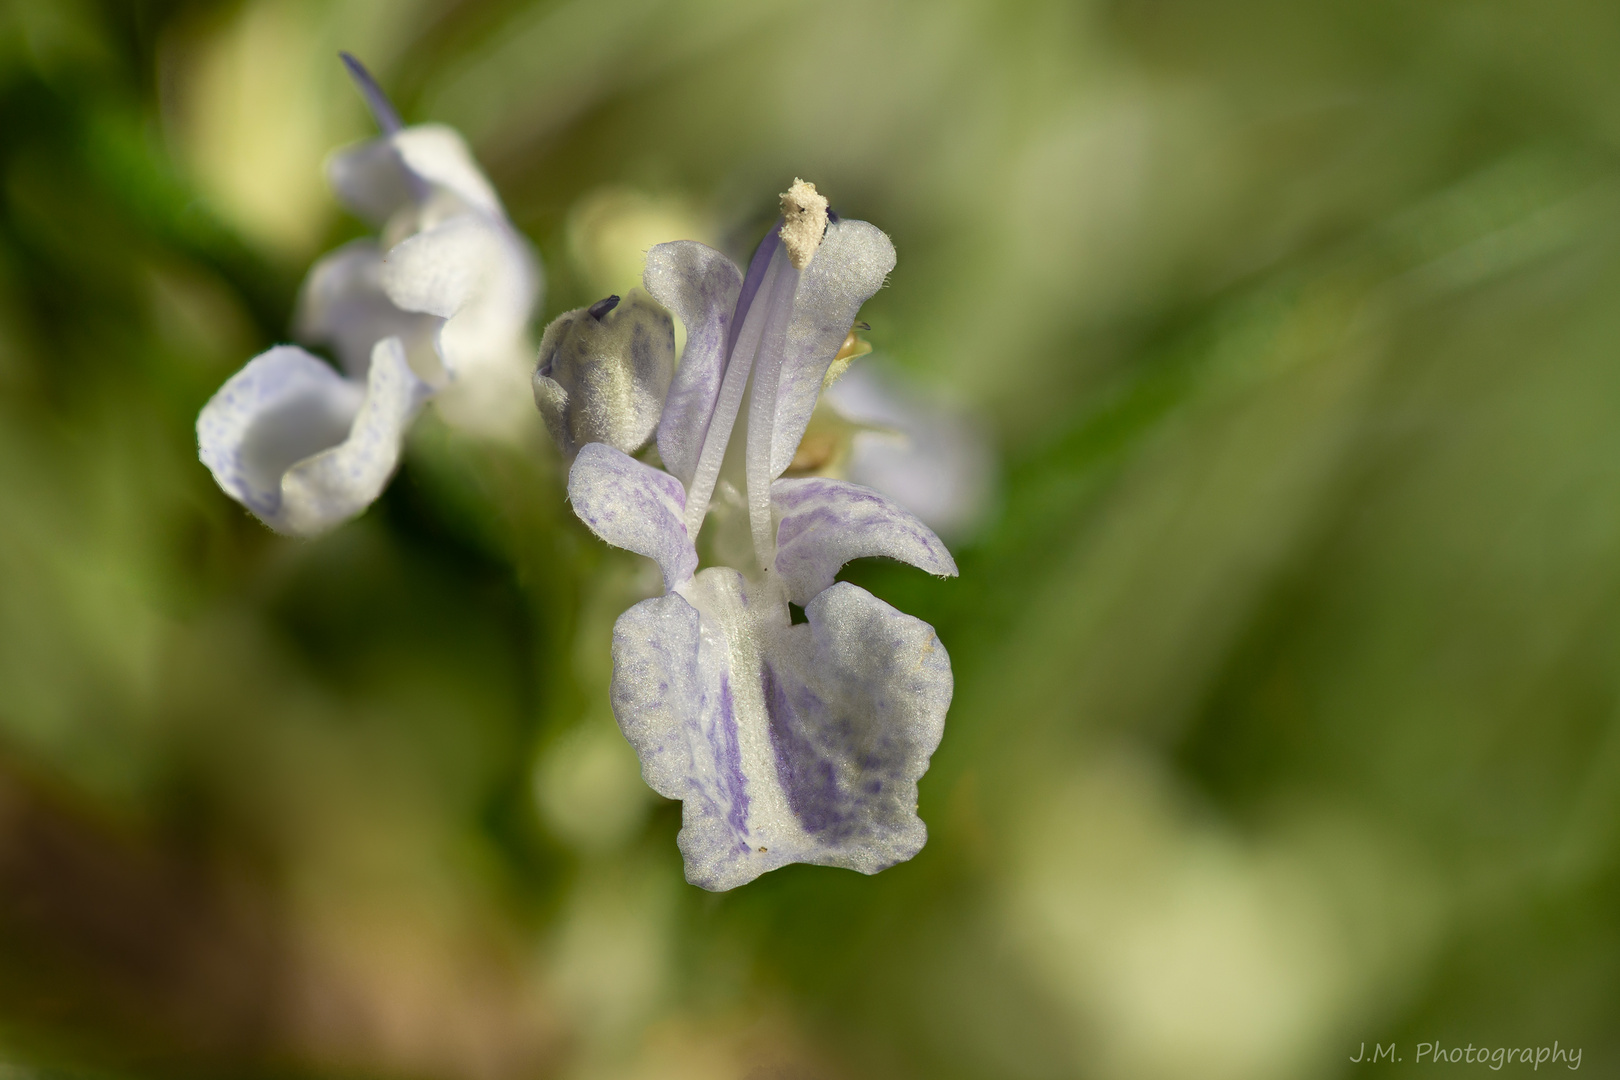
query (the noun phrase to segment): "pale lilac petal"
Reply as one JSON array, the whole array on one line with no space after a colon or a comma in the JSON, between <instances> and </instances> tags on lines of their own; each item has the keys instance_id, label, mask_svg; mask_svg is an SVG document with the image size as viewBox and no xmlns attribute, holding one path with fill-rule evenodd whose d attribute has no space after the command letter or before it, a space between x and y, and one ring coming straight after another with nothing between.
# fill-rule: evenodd
<instances>
[{"instance_id":1,"label":"pale lilac petal","mask_svg":"<svg viewBox=\"0 0 1620 1080\"><path fill-rule=\"evenodd\" d=\"M824 478L777 480L772 487L773 512L778 522L775 569L787 585L791 601L803 605L832 584L840 568L852 559L874 556L895 558L940 576L955 576L958 572L952 556L935 534L909 511L876 491L847 482Z\"/></svg>"},{"instance_id":2,"label":"pale lilac petal","mask_svg":"<svg viewBox=\"0 0 1620 1080\"><path fill-rule=\"evenodd\" d=\"M837 583L804 605L808 625L792 626L779 647L766 653L763 680L778 780L803 836L795 861L848 868L871 874L914 856L926 842L926 828L917 814L918 783L939 743L954 686L949 659L932 626L898 611L854 584Z\"/></svg>"},{"instance_id":3,"label":"pale lilac petal","mask_svg":"<svg viewBox=\"0 0 1620 1080\"><path fill-rule=\"evenodd\" d=\"M580 452L569 472L568 493L576 515L600 538L610 544L654 559L659 565L668 590L690 579L697 568L697 556L684 522L685 492L677 479L603 443L589 443Z\"/></svg>"},{"instance_id":4,"label":"pale lilac petal","mask_svg":"<svg viewBox=\"0 0 1620 1080\"><path fill-rule=\"evenodd\" d=\"M878 290L897 261L892 243L882 231L864 221L842 220L829 225L822 244L802 273L778 377L771 459L771 476L780 476L792 461L813 411L827 371L852 326L862 304Z\"/></svg>"},{"instance_id":5,"label":"pale lilac petal","mask_svg":"<svg viewBox=\"0 0 1620 1080\"><path fill-rule=\"evenodd\" d=\"M501 220L473 213L458 214L397 244L385 254L381 280L389 299L402 310L433 315L448 320L438 332L437 347L444 369L453 380L508 363L525 352L526 326L540 287L538 266L526 242Z\"/></svg>"},{"instance_id":6,"label":"pale lilac petal","mask_svg":"<svg viewBox=\"0 0 1620 1080\"><path fill-rule=\"evenodd\" d=\"M825 400L842 418L874 429L855 432L845 474L850 481L875 489L899 502L935 531L947 537L969 536L983 519L992 499L996 460L987 435L967 412L932 400L864 364L837 381L827 392Z\"/></svg>"},{"instance_id":7,"label":"pale lilac petal","mask_svg":"<svg viewBox=\"0 0 1620 1080\"><path fill-rule=\"evenodd\" d=\"M410 370L396 338L377 343L366 385L342 378L327 364L295 346L278 346L255 358L214 396L198 416L199 455L223 489L276 531L297 535L315 535L362 511L380 492L395 467L404 430L430 391Z\"/></svg>"},{"instance_id":8,"label":"pale lilac petal","mask_svg":"<svg viewBox=\"0 0 1620 1080\"><path fill-rule=\"evenodd\" d=\"M274 527L294 535L315 536L359 514L379 496L397 466L403 439L412 420L432 392L430 387L412 372L399 339L389 338L378 342L373 350L364 397L347 438L338 445L291 465L282 479L282 505Z\"/></svg>"},{"instance_id":9,"label":"pale lilac petal","mask_svg":"<svg viewBox=\"0 0 1620 1080\"><path fill-rule=\"evenodd\" d=\"M658 431L659 453L668 471L690 485L721 383L742 277L736 266L722 253L692 240L657 245L649 251L643 281L648 292L681 321L687 335L679 366L669 390Z\"/></svg>"},{"instance_id":10,"label":"pale lilac petal","mask_svg":"<svg viewBox=\"0 0 1620 1080\"><path fill-rule=\"evenodd\" d=\"M331 346L350 378L365 380L375 342L390 336L401 337L414 370L426 376L440 367L432 343L439 320L432 316L403 311L388 298L382 286L383 255L375 241L359 238L325 255L310 269L301 289L295 322L296 336L304 342Z\"/></svg>"},{"instance_id":11,"label":"pale lilac petal","mask_svg":"<svg viewBox=\"0 0 1620 1080\"><path fill-rule=\"evenodd\" d=\"M504 211L495 190L481 171L462 137L452 128L437 124L423 124L406 128L393 135L389 141L407 167L424 181L453 193L467 206L493 218L504 218Z\"/></svg>"},{"instance_id":12,"label":"pale lilac petal","mask_svg":"<svg viewBox=\"0 0 1620 1080\"><path fill-rule=\"evenodd\" d=\"M376 138L337 150L326 161L327 177L340 203L356 215L375 227L381 227L393 214L413 202L413 185L400 154L387 138Z\"/></svg>"},{"instance_id":13,"label":"pale lilac petal","mask_svg":"<svg viewBox=\"0 0 1620 1080\"><path fill-rule=\"evenodd\" d=\"M261 353L230 378L200 411L197 426L200 457L225 492L272 525L282 508L281 480L287 469L298 461L343 442L365 397L363 385L343 378L329 364L295 346L282 345Z\"/></svg>"},{"instance_id":14,"label":"pale lilac petal","mask_svg":"<svg viewBox=\"0 0 1620 1080\"><path fill-rule=\"evenodd\" d=\"M615 297L561 315L548 326L542 338L532 384L535 401L551 435L565 456L572 457L587 443L602 442L632 454L646 444L657 428L675 365L673 328L669 313L635 289L622 301Z\"/></svg>"},{"instance_id":15,"label":"pale lilac petal","mask_svg":"<svg viewBox=\"0 0 1620 1080\"><path fill-rule=\"evenodd\" d=\"M621 616L614 627L612 704L622 730L640 758L644 780L659 794L683 801L679 847L687 864L687 880L707 888L723 888L757 855L748 824L751 803L743 764L731 660L725 636L712 623L706 628L697 609L680 595L671 594L636 604Z\"/></svg>"}]
</instances>

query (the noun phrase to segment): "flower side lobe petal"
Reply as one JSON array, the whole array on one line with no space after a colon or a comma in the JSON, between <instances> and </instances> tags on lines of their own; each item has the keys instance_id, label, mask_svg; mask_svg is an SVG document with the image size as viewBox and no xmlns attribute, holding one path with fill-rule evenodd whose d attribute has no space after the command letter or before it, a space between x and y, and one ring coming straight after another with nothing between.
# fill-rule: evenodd
<instances>
[{"instance_id":1,"label":"flower side lobe petal","mask_svg":"<svg viewBox=\"0 0 1620 1080\"><path fill-rule=\"evenodd\" d=\"M950 552L934 533L913 514L877 491L844 481L823 478L777 480L772 487L773 512L778 521L775 569L786 584L791 601L804 605L832 584L840 568L854 558L881 556L897 559L939 576L956 576L958 571Z\"/></svg>"},{"instance_id":2,"label":"flower side lobe petal","mask_svg":"<svg viewBox=\"0 0 1620 1080\"><path fill-rule=\"evenodd\" d=\"M576 515L600 538L610 544L654 559L659 565L668 591L691 579L697 567L697 554L684 522L685 493L678 480L604 443L591 443L582 448L569 472L568 493Z\"/></svg>"}]
</instances>

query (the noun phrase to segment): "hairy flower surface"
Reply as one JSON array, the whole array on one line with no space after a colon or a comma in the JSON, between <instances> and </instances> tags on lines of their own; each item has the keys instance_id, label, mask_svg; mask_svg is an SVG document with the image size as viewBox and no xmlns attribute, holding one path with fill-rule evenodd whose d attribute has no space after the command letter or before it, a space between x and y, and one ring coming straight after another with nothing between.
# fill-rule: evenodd
<instances>
[{"instance_id":1,"label":"hairy flower surface","mask_svg":"<svg viewBox=\"0 0 1620 1080\"><path fill-rule=\"evenodd\" d=\"M398 461L402 439L422 402L435 395L448 420L497 433L526 411L527 325L541 286L539 266L458 134L440 125L402 126L393 108L358 62L344 55L384 134L334 155L328 165L331 184L345 206L380 228L381 238L356 240L317 260L303 284L295 323L299 339L333 349L344 373L296 346L278 345L250 361L204 407L198 421L199 452L223 490L280 533L314 536L362 512L380 494Z\"/></svg>"},{"instance_id":2,"label":"hairy flower surface","mask_svg":"<svg viewBox=\"0 0 1620 1080\"><path fill-rule=\"evenodd\" d=\"M846 561L865 556L891 556L943 576L957 573L949 551L917 517L876 491L830 478L781 479L798 448L826 376L859 311L896 263L889 238L867 222L829 219L825 201L806 183L783 196L784 220L765 237L745 273L713 249L688 241L659 245L649 252L644 285L686 326L687 342L655 433L662 470L600 440L582 447L569 474L569 496L577 514L602 540L656 559L667 591L626 611L615 625L612 700L621 728L637 751L650 787L683 803L682 849L688 881L711 890L728 890L787 863L804 862L877 872L920 851L927 831L916 813L917 783L940 739L953 685L949 658L931 627L835 576ZM715 549L732 564L699 570L696 538L714 506ZM789 604L803 607L805 622L794 623Z\"/></svg>"},{"instance_id":3,"label":"hairy flower surface","mask_svg":"<svg viewBox=\"0 0 1620 1080\"><path fill-rule=\"evenodd\" d=\"M602 441L630 454L642 448L655 433L676 363L673 329L669 313L634 289L623 303L617 295L559 316L544 331L532 383L535 402L558 448L571 460L587 443Z\"/></svg>"}]
</instances>

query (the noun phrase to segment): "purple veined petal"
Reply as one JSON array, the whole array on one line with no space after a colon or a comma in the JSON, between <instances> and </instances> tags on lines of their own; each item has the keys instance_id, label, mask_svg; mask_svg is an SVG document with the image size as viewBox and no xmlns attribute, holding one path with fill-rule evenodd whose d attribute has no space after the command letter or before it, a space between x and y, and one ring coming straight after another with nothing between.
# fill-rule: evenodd
<instances>
[{"instance_id":1,"label":"purple veined petal","mask_svg":"<svg viewBox=\"0 0 1620 1080\"><path fill-rule=\"evenodd\" d=\"M682 595L670 594L637 604L621 616L614 627L612 703L622 731L639 756L644 780L659 794L682 801L682 827L678 840L690 882L708 889L727 889L764 871L753 867L771 858L768 844L757 844L749 821L753 807L745 766L734 670L726 635L713 618L706 619ZM741 587L732 571L710 570L704 576L719 579L707 589L723 604L728 593L734 605ZM755 742L765 734L755 724ZM762 755L754 753L756 772Z\"/></svg>"},{"instance_id":2,"label":"purple veined petal","mask_svg":"<svg viewBox=\"0 0 1620 1080\"><path fill-rule=\"evenodd\" d=\"M689 882L713 891L729 890L790 862L804 862L874 872L915 855L927 833L916 814L917 784L941 736L953 687L949 658L931 627L888 606L854 585L837 584L806 605L808 624L789 626L784 609L729 568L706 569L678 593L641 603L624 614L615 627L613 705L622 730L637 751L649 786L684 803L679 841Z\"/></svg>"},{"instance_id":3,"label":"purple veined petal","mask_svg":"<svg viewBox=\"0 0 1620 1080\"><path fill-rule=\"evenodd\" d=\"M684 522L685 492L677 479L603 443L590 443L581 449L569 472L568 493L576 515L600 538L609 544L655 559L662 572L667 591L691 579L698 565L697 554Z\"/></svg>"},{"instance_id":4,"label":"purple veined petal","mask_svg":"<svg viewBox=\"0 0 1620 1080\"><path fill-rule=\"evenodd\" d=\"M807 625L792 626L764 656L763 681L778 782L802 836L795 845L794 861L842 867L872 874L914 856L926 842L926 827L917 814L918 783L940 741L954 686L949 657L930 625L898 611L854 584L837 583L805 604Z\"/></svg>"},{"instance_id":5,"label":"purple veined petal","mask_svg":"<svg viewBox=\"0 0 1620 1080\"><path fill-rule=\"evenodd\" d=\"M435 343L443 366L451 380L484 368L517 361L517 353L526 353L526 326L540 289L539 267L525 241L501 220L467 212L452 217L395 245L384 257L381 280L388 297L400 309L437 316L448 321L440 328Z\"/></svg>"},{"instance_id":6,"label":"purple veined petal","mask_svg":"<svg viewBox=\"0 0 1620 1080\"><path fill-rule=\"evenodd\" d=\"M678 318L686 330L686 342L664 406L657 437L659 452L666 468L688 486L693 478L724 373L726 354L743 279L735 265L722 253L692 240L655 245L648 253L643 282L649 294Z\"/></svg>"},{"instance_id":7,"label":"purple veined petal","mask_svg":"<svg viewBox=\"0 0 1620 1080\"><path fill-rule=\"evenodd\" d=\"M355 379L365 380L374 343L388 336L400 336L414 370L430 381L440 366L434 347L434 333L440 321L432 316L403 311L388 298L382 286L382 253L374 240L358 239L322 256L307 274L301 288L294 322L298 339L306 343L329 345L337 354L348 376Z\"/></svg>"},{"instance_id":8,"label":"purple veined petal","mask_svg":"<svg viewBox=\"0 0 1620 1080\"><path fill-rule=\"evenodd\" d=\"M958 570L951 555L939 538L912 513L878 492L849 482L823 478L777 480L772 487L773 512L778 522L774 568L786 585L791 601L803 605L832 585L840 568L852 559L873 556L894 558L940 576L957 576Z\"/></svg>"},{"instance_id":9,"label":"purple veined petal","mask_svg":"<svg viewBox=\"0 0 1620 1080\"><path fill-rule=\"evenodd\" d=\"M388 338L376 343L369 367L365 395L348 435L341 443L292 465L281 480L282 504L275 528L295 535L315 536L361 513L378 497L396 469L405 432L433 390L410 369L402 343L396 338Z\"/></svg>"},{"instance_id":10,"label":"purple veined petal","mask_svg":"<svg viewBox=\"0 0 1620 1080\"><path fill-rule=\"evenodd\" d=\"M787 335L776 396L771 455L771 477L780 476L792 461L816 403L826 373L863 305L881 286L897 261L892 243L884 233L867 222L846 219L830 224L821 245L802 273L792 322Z\"/></svg>"}]
</instances>

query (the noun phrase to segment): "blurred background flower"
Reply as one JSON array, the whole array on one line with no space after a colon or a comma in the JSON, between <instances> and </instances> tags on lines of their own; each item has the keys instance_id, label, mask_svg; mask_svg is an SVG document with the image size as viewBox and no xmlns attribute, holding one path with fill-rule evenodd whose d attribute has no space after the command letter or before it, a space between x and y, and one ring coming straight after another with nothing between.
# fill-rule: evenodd
<instances>
[{"instance_id":1,"label":"blurred background flower","mask_svg":"<svg viewBox=\"0 0 1620 1080\"><path fill-rule=\"evenodd\" d=\"M1620 301L1620 10L1594 0L1286 3L690 0L9 0L0 18L0 1060L16 1077L234 1075L635 1078L1303 1078L1347 1075L1360 1042L1581 1046L1589 1070L1620 1061ZM408 121L457 126L548 269L545 320L634 285L647 247L684 237L747 255L795 175L894 237L899 267L862 313L874 351L845 378L881 382L891 409L936 409L939 455L964 454L974 494L947 532L963 574L947 584L895 564L857 563L843 576L935 626L954 663L958 692L920 798L929 846L879 877L791 866L721 897L682 883L675 806L648 794L607 706L612 618L660 586L651 565L592 540L563 502L564 469L538 423L509 443L468 439L430 413L412 429L400 475L366 515L311 543L276 537L219 492L195 455L196 412L243 360L291 336L299 280L312 257L367 232L323 186L326 155L371 131L337 49L368 61Z\"/></svg>"}]
</instances>

